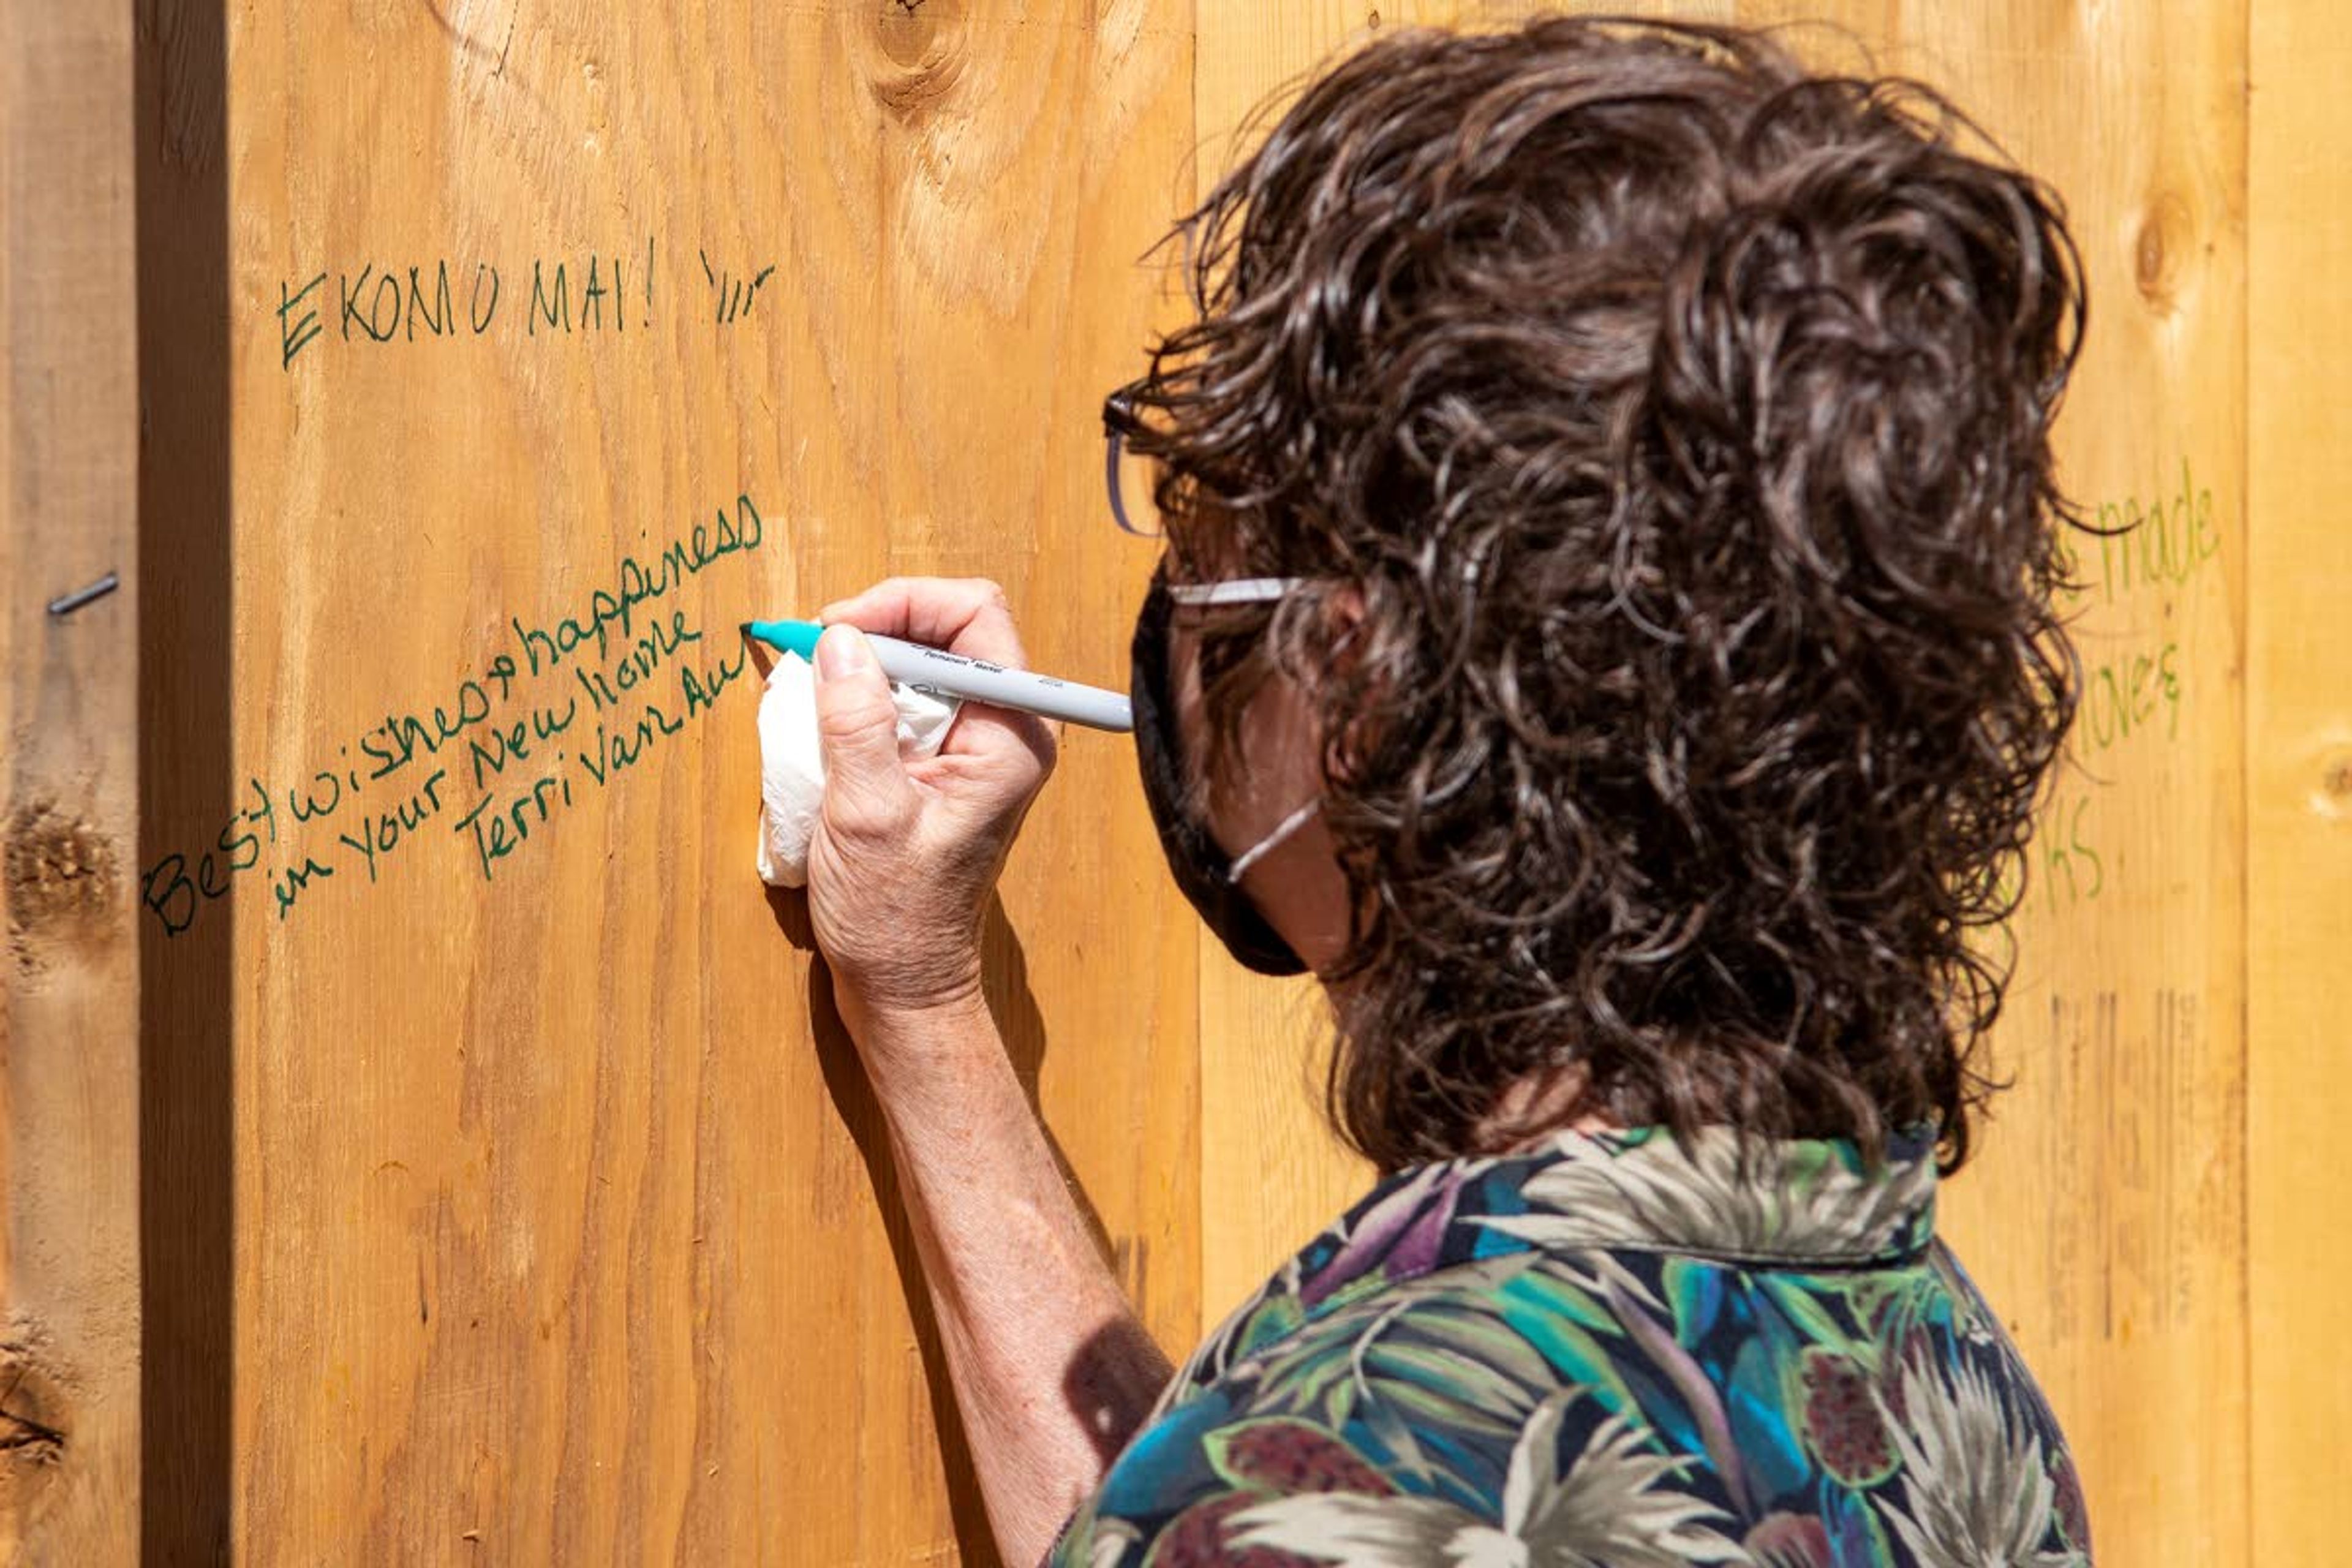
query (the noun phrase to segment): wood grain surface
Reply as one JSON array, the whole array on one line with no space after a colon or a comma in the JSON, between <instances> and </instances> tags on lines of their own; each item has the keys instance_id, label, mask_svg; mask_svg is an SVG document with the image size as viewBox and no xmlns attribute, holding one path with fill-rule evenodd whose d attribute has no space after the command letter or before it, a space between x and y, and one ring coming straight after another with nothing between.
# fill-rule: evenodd
<instances>
[{"instance_id":1,"label":"wood grain surface","mask_svg":"<svg viewBox=\"0 0 2352 1568\"><path fill-rule=\"evenodd\" d=\"M2347 952L2352 952L2352 641L2345 631L2352 550L2338 499L2352 483L2352 400L2341 369L2352 354L2352 317L2343 309L2343 280L2352 273L2352 168L2341 153L2347 111L2340 87L2352 50L2340 10L2318 0L2252 7L2249 319L2251 387L2249 483L2255 529L2247 563L2248 1056L2246 1079L2252 1561L2264 1564L2325 1563L2340 1554L2342 1433L2352 1429L2352 1367L2333 1352L2347 1326L2352 1265L2335 1243L2351 1159L2345 1150L2352 1092L2343 1067Z\"/></svg>"},{"instance_id":2,"label":"wood grain surface","mask_svg":"<svg viewBox=\"0 0 2352 1568\"><path fill-rule=\"evenodd\" d=\"M983 574L1005 584L1037 667L1116 687L1153 547L1118 534L1103 508L1097 405L1176 308L1146 247L1251 138L1250 110L1339 49L1401 24L1501 20L1529 9L1426 0L705 0L624 7L572 0L146 0L130 16L0 0L6 613L0 620L6 829L5 1354L0 1418L68 1437L0 1447L0 1561L894 1563L990 1560L887 1152L797 900L752 878L757 671L730 632L745 615L801 612L890 573ZM2343 1095L2326 1055L2352 887L2352 681L2331 612L2352 567L2329 506L2347 410L2328 376L2343 343L2342 46L2326 0L1717 1L1638 8L1719 20L1826 19L1790 37L1812 58L1928 78L2066 197L2089 273L2094 327L2061 439L2068 489L2122 540L2081 545L2084 712L2036 847L1996 1058L2015 1081L1944 1205L1945 1226L2040 1373L2079 1452L2105 1564L2322 1562L2326 1466L2352 1399L2331 1342L2343 1269L2324 1246ZM1150 1325L1179 1353L1370 1179L1321 1126L1319 999L1235 970L1169 885L1124 741L1072 731L989 922L991 994L1009 1042ZM136 254L136 583L62 633L40 605L131 546L131 261Z\"/></svg>"},{"instance_id":3,"label":"wood grain surface","mask_svg":"<svg viewBox=\"0 0 2352 1568\"><path fill-rule=\"evenodd\" d=\"M1004 583L1040 668L1123 685L1126 633L1154 552L1114 530L1101 498L1099 399L1133 372L1160 286L1139 258L1181 196L1192 112L1190 10L1171 5L458 4L238 6L223 39L230 627L226 661L186 698L229 719L223 777L181 761L209 816L163 801L146 888L166 986L196 1035L227 1019L233 1097L233 1384L226 1463L189 1465L185 1486L226 1485L226 1519L180 1507L187 1550L219 1527L254 1563L628 1562L891 1563L946 1560L984 1541L877 1121L811 952L803 904L754 879L756 677L731 629L746 616L804 612L893 572L989 575ZM1166 880L1123 742L1076 733L1013 861L991 931L990 985L1008 1037L1150 1324L1173 1343L1198 1329L1193 922ZM158 95L190 79L191 8L156 29ZM168 971L214 942L220 985ZM217 460L191 435L179 461Z\"/></svg>"},{"instance_id":4,"label":"wood grain surface","mask_svg":"<svg viewBox=\"0 0 2352 1568\"><path fill-rule=\"evenodd\" d=\"M97 584L134 579L137 426L132 200L131 34L128 9L57 7L34 0L0 0L0 1182L8 1200L0 1230L0 1563L112 1563L134 1559L140 1518L139 952L133 924L137 831L137 591L131 585L95 597Z\"/></svg>"}]
</instances>

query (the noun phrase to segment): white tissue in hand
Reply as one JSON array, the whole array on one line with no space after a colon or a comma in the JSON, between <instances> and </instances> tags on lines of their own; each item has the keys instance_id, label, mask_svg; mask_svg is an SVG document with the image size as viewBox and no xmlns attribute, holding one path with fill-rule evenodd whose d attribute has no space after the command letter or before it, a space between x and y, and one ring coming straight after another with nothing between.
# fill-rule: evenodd
<instances>
[{"instance_id":1,"label":"white tissue in hand","mask_svg":"<svg viewBox=\"0 0 2352 1568\"><path fill-rule=\"evenodd\" d=\"M762 772L762 801L757 861L758 875L770 885L799 889L806 884L808 849L821 805L824 777L816 716L814 671L807 660L790 653L780 655L769 675L758 715ZM938 751L960 704L954 700L929 696L893 683L900 754L907 761L929 756Z\"/></svg>"}]
</instances>

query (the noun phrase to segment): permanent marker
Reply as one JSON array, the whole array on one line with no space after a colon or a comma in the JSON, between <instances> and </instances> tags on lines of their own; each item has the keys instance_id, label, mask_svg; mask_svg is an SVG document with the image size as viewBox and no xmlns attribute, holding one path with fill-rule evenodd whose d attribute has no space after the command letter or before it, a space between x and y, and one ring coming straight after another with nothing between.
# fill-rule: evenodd
<instances>
[{"instance_id":1,"label":"permanent marker","mask_svg":"<svg viewBox=\"0 0 2352 1568\"><path fill-rule=\"evenodd\" d=\"M865 636L882 670L894 680L930 695L965 699L1097 729L1123 731L1133 730L1131 706L1128 695L1000 665L869 632ZM813 661L823 625L809 621L778 620L743 622L741 632L758 641Z\"/></svg>"}]
</instances>

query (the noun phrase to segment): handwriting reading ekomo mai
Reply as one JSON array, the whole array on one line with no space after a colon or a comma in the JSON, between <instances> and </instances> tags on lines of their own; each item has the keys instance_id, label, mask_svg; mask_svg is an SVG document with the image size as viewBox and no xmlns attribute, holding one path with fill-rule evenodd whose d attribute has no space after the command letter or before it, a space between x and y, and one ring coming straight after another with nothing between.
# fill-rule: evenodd
<instances>
[{"instance_id":1,"label":"handwriting reading ekomo mai","mask_svg":"<svg viewBox=\"0 0 2352 1568\"><path fill-rule=\"evenodd\" d=\"M499 330L529 338L625 336L632 324L650 329L656 317L656 241L648 235L643 247L535 257L505 268L489 258L364 259L281 279L278 316L283 371L315 347L355 350L379 345L481 337ZM731 266L697 247L705 290L688 308L707 308L710 321L728 328L751 315L761 289L778 270L772 263Z\"/></svg>"}]
</instances>

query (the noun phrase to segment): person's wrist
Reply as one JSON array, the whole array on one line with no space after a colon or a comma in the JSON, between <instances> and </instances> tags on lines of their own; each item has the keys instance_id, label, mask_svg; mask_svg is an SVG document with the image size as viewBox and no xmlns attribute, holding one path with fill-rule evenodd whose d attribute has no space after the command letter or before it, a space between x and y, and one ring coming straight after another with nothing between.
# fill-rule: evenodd
<instances>
[{"instance_id":1,"label":"person's wrist","mask_svg":"<svg viewBox=\"0 0 2352 1568\"><path fill-rule=\"evenodd\" d=\"M885 983L835 981L835 1005L852 1036L870 1058L880 1052L893 1059L959 1054L966 1047L992 1047L994 1026L986 1003L977 954L968 962L932 970L917 984L902 977Z\"/></svg>"},{"instance_id":2,"label":"person's wrist","mask_svg":"<svg viewBox=\"0 0 2352 1568\"><path fill-rule=\"evenodd\" d=\"M969 1134L971 1119L1010 1079L1012 1068L985 998L977 988L919 1004L895 1000L869 1007L845 1004L842 1013L894 1141L908 1139L924 1148L955 1143Z\"/></svg>"},{"instance_id":3,"label":"person's wrist","mask_svg":"<svg viewBox=\"0 0 2352 1568\"><path fill-rule=\"evenodd\" d=\"M856 964L834 964L835 993L845 1012L853 1005L862 1013L915 1017L955 1012L981 997L982 964L976 929L970 937L933 942L909 935L898 949L875 962Z\"/></svg>"},{"instance_id":4,"label":"person's wrist","mask_svg":"<svg viewBox=\"0 0 2352 1568\"><path fill-rule=\"evenodd\" d=\"M890 988L878 993L851 986L836 999L845 1021L873 1028L905 1032L950 1030L960 1022L983 1020L988 1017L983 990L976 972L969 980L946 981L912 994L904 988Z\"/></svg>"}]
</instances>

